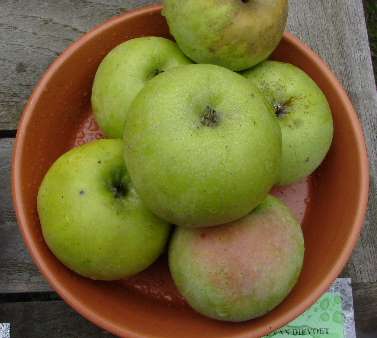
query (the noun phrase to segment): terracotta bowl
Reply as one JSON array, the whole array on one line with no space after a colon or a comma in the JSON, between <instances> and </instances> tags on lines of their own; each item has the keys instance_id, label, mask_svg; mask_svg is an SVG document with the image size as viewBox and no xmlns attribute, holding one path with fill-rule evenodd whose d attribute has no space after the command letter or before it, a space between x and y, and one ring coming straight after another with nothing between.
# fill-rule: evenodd
<instances>
[{"instance_id":1,"label":"terracotta bowl","mask_svg":"<svg viewBox=\"0 0 377 338\"><path fill-rule=\"evenodd\" d=\"M305 70L318 84L326 94L331 106L335 123L335 136L331 150L323 164L311 178L285 189L275 189L275 194L285 199L302 221L306 244L306 254L303 272L297 285L287 299L273 311L262 318L239 324L224 323L202 317L187 306L175 289L170 277L164 256L146 272L127 281L109 282L98 282L83 278L65 268L48 249L42 237L36 207L36 196L41 180L52 163L63 153L73 146L102 136L90 114L90 96L93 77L102 58L116 45L131 38L149 35L169 37L168 27L157 5L136 10L114 18L85 35L65 51L49 68L37 86L23 114L18 130L13 161L13 196L18 221L27 246L41 272L63 299L82 315L99 326L119 336L134 337L249 337L260 337L294 319L318 299L342 270L351 254L362 226L367 205L368 181L368 161L361 127L351 103L342 87L324 62L312 51L291 34L287 33L272 58L292 63Z\"/></svg>"}]
</instances>

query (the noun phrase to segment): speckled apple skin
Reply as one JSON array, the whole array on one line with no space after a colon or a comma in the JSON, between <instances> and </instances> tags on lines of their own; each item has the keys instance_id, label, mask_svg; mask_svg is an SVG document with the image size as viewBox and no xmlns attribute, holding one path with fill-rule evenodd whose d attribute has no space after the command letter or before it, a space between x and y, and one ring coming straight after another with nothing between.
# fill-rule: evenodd
<instances>
[{"instance_id":1,"label":"speckled apple skin","mask_svg":"<svg viewBox=\"0 0 377 338\"><path fill-rule=\"evenodd\" d=\"M50 249L62 263L82 276L100 280L113 280L131 276L145 269L156 260L165 248L169 235L170 225L153 215L144 205L134 190L123 161L123 144L121 140L99 140L73 149L61 156L50 168L43 180L38 193L38 211L44 238ZM117 191L116 186L122 185L124 195Z\"/></svg>"},{"instance_id":2,"label":"speckled apple skin","mask_svg":"<svg viewBox=\"0 0 377 338\"><path fill-rule=\"evenodd\" d=\"M208 63L220 65L236 71L244 70L251 67L268 58L281 40L287 22L288 8L288 0L252 0L248 1L234 0L164 0L163 14L166 18L171 32L178 44L185 54L198 63Z\"/></svg>"},{"instance_id":3,"label":"speckled apple skin","mask_svg":"<svg viewBox=\"0 0 377 338\"><path fill-rule=\"evenodd\" d=\"M270 196L250 214L242 219L229 224L211 228L201 229L189 229L181 227L176 228L170 244L169 255L169 264L171 273L178 289L192 307L200 313L211 318L224 321L239 322L259 317L269 312L284 300L290 292L297 281L303 264L304 254L304 243L303 234L300 226L286 206L275 197Z\"/></svg>"},{"instance_id":4,"label":"speckled apple skin","mask_svg":"<svg viewBox=\"0 0 377 338\"><path fill-rule=\"evenodd\" d=\"M283 107L284 111L277 119L282 130L282 159L280 175L278 185L287 185L297 182L313 173L323 161L330 148L333 137L333 120L331 110L326 97L316 83L302 70L291 64L274 61L266 61L243 74L258 87L265 96L272 112L276 111L277 106Z\"/></svg>"},{"instance_id":5,"label":"speckled apple skin","mask_svg":"<svg viewBox=\"0 0 377 338\"><path fill-rule=\"evenodd\" d=\"M158 37L142 37L129 40L114 48L104 59L97 70L93 86L92 95L91 99L93 112L97 122L107 137L116 138L122 138L124 125L125 116L135 97L148 81L160 73L168 70L174 67L192 63L183 54L174 42L164 38Z\"/></svg>"},{"instance_id":6,"label":"speckled apple skin","mask_svg":"<svg viewBox=\"0 0 377 338\"><path fill-rule=\"evenodd\" d=\"M242 76L222 67L211 65L188 65L173 69L158 76L149 82L139 94L132 105L127 116L125 126L125 160L134 186L143 201L152 212L171 223L183 226L194 227L212 226L229 222L244 216L262 202L278 178L281 156L281 134L279 125L268 109L261 93ZM208 107L216 111L216 121L211 125L204 125L203 120L208 112Z\"/></svg>"}]
</instances>

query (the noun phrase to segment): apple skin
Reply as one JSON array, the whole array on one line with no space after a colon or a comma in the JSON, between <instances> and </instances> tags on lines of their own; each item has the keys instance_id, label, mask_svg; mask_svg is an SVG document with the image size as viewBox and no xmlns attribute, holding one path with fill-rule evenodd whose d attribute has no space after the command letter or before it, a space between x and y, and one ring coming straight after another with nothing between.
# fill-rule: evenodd
<instances>
[{"instance_id":1,"label":"apple skin","mask_svg":"<svg viewBox=\"0 0 377 338\"><path fill-rule=\"evenodd\" d=\"M279 174L281 155L281 133L277 121L267 108L262 94L242 76L222 67L211 65L195 65L177 67L149 81L134 101L127 115L125 126L125 161L136 190L143 201L152 212L170 223L185 226L211 226L226 223L244 216L264 200L272 186L276 183Z\"/></svg>"},{"instance_id":2,"label":"apple skin","mask_svg":"<svg viewBox=\"0 0 377 338\"><path fill-rule=\"evenodd\" d=\"M175 38L179 46L186 55L198 63L212 63L238 71L247 69L268 58L280 42L286 25L288 12L288 0L252 0L248 1L234 0L225 1L221 0L164 0L163 14L167 20L171 33Z\"/></svg>"},{"instance_id":3,"label":"apple skin","mask_svg":"<svg viewBox=\"0 0 377 338\"><path fill-rule=\"evenodd\" d=\"M265 96L272 111L277 116L282 132L282 164L279 185L286 185L296 182L313 173L324 159L331 145L333 137L333 122L331 110L324 94L318 86L305 72L293 65L275 61L266 61L256 67L244 73L245 77L258 87Z\"/></svg>"},{"instance_id":4,"label":"apple skin","mask_svg":"<svg viewBox=\"0 0 377 338\"><path fill-rule=\"evenodd\" d=\"M121 44L115 48L104 58L97 71L93 85L92 96L92 107L97 122L107 137L112 138L122 138L125 115L137 93L141 90L147 81L162 72L174 67L191 63L183 54L179 49L175 43L167 39L159 37L143 37L133 39Z\"/></svg>"},{"instance_id":5,"label":"apple skin","mask_svg":"<svg viewBox=\"0 0 377 338\"><path fill-rule=\"evenodd\" d=\"M236 322L246 321L266 314L282 302L290 292L297 281L303 265L304 251L304 242L303 235L300 225L285 205L275 197L269 196L252 213L241 219L229 224L211 228L193 229L177 227L172 237L169 249L169 265L172 276L178 289L193 309L204 315L217 320Z\"/></svg>"},{"instance_id":6,"label":"apple skin","mask_svg":"<svg viewBox=\"0 0 377 338\"><path fill-rule=\"evenodd\" d=\"M133 275L143 270L153 263L162 252L167 242L170 228L169 224L159 219L146 209L136 193L129 179L123 160L123 140L98 140L71 150L60 157L51 167L44 178L38 193L38 209L43 235L48 246L58 259L69 268L83 276L99 280L115 280Z\"/></svg>"}]
</instances>

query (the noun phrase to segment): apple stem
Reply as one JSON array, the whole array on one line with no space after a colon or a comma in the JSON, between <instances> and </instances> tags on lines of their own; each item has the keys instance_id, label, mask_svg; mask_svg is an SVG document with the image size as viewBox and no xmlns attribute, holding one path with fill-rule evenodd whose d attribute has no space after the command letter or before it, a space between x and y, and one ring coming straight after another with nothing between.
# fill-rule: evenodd
<instances>
[{"instance_id":1,"label":"apple stem","mask_svg":"<svg viewBox=\"0 0 377 338\"><path fill-rule=\"evenodd\" d=\"M164 70L160 69L156 69L153 74L153 78L154 77L164 72Z\"/></svg>"}]
</instances>

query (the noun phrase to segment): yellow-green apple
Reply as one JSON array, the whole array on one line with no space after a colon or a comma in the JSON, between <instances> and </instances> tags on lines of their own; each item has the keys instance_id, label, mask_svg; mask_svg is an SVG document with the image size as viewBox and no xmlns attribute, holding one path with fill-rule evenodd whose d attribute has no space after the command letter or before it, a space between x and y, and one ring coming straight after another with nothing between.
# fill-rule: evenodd
<instances>
[{"instance_id":1,"label":"yellow-green apple","mask_svg":"<svg viewBox=\"0 0 377 338\"><path fill-rule=\"evenodd\" d=\"M38 195L38 211L45 241L51 250L62 263L79 274L93 279L106 280L115 280L133 275L143 270L156 260L163 250L167 241L170 227L167 223L159 219L146 208L137 195L129 178L123 159L123 140L99 140L73 149L61 156L48 171L41 184Z\"/></svg>"},{"instance_id":2,"label":"yellow-green apple","mask_svg":"<svg viewBox=\"0 0 377 338\"><path fill-rule=\"evenodd\" d=\"M133 39L121 44L111 51L104 59L100 65L96 74L93 86L92 95L92 108L97 122L107 137L116 138L122 138L124 122L125 116L134 98L143 86L151 79L160 73L177 66L191 63L183 54L179 49L175 43L167 39L159 37L143 37Z\"/></svg>"},{"instance_id":3,"label":"yellow-green apple","mask_svg":"<svg viewBox=\"0 0 377 338\"><path fill-rule=\"evenodd\" d=\"M277 46L281 39L286 25L288 9L288 0L191 0L164 0L163 14L166 18L171 32L183 52L192 59L199 63L211 63L223 66L237 71L249 68L266 59Z\"/></svg>"},{"instance_id":4,"label":"yellow-green apple","mask_svg":"<svg viewBox=\"0 0 377 338\"><path fill-rule=\"evenodd\" d=\"M276 198L270 196L251 213L243 218L232 223L216 227L197 229L177 227L172 238L169 249L169 265L172 276L179 290L192 308L204 315L217 320L237 322L244 321L262 316L273 309L285 299L297 281L303 264L304 252L304 242L303 235L300 225L293 216L288 208Z\"/></svg>"},{"instance_id":5,"label":"yellow-green apple","mask_svg":"<svg viewBox=\"0 0 377 338\"><path fill-rule=\"evenodd\" d=\"M278 183L284 185L293 183L311 174L323 161L331 145L333 136L333 123L332 114L326 97L318 86L305 72L293 65L275 61L266 61L243 74L263 92L272 111L279 122L282 133L282 160L280 177Z\"/></svg>"},{"instance_id":6,"label":"yellow-green apple","mask_svg":"<svg viewBox=\"0 0 377 338\"><path fill-rule=\"evenodd\" d=\"M210 226L226 223L244 216L259 204L265 197L278 178L281 156L281 135L280 128L274 116L269 112L262 94L242 76L220 66L195 64L176 68L162 74L148 82L135 99L126 117L125 128L125 158L131 179L140 197L150 210L168 222L184 226Z\"/></svg>"}]
</instances>

